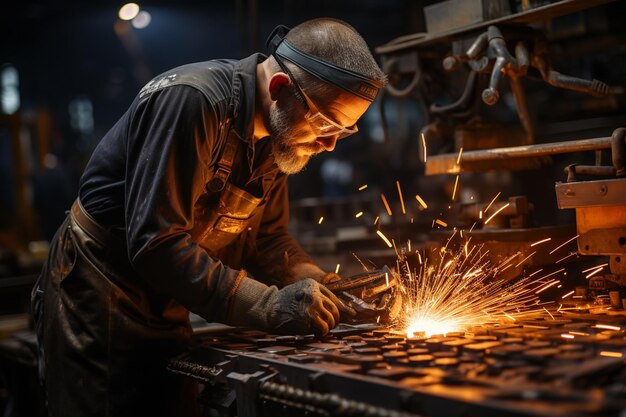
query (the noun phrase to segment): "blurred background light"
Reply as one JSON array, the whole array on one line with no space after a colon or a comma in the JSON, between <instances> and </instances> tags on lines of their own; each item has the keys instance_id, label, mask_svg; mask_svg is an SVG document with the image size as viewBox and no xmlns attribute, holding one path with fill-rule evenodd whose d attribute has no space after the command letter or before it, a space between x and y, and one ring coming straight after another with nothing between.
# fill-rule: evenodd
<instances>
[{"instance_id":1,"label":"blurred background light","mask_svg":"<svg viewBox=\"0 0 626 417\"><path fill-rule=\"evenodd\" d=\"M1 105L2 113L7 114L14 114L19 109L20 105L19 82L18 70L13 65L7 65L2 68L0 77Z\"/></svg>"},{"instance_id":2,"label":"blurred background light","mask_svg":"<svg viewBox=\"0 0 626 417\"><path fill-rule=\"evenodd\" d=\"M121 7L118 13L119 18L122 20L131 20L135 18L139 13L140 9L138 5L135 3L127 3Z\"/></svg>"},{"instance_id":3,"label":"blurred background light","mask_svg":"<svg viewBox=\"0 0 626 417\"><path fill-rule=\"evenodd\" d=\"M150 24L151 20L151 16L149 12L142 10L137 15L131 22L132 26L137 29L142 29L146 27Z\"/></svg>"}]
</instances>

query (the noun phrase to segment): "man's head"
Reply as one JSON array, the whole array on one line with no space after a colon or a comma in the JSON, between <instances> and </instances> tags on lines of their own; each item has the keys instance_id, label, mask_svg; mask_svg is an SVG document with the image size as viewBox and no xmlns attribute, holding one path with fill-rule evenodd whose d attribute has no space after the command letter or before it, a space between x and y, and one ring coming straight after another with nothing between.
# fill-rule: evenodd
<instances>
[{"instance_id":1,"label":"man's head","mask_svg":"<svg viewBox=\"0 0 626 417\"><path fill-rule=\"evenodd\" d=\"M277 164L282 171L289 174L295 173L303 169L310 157L325 150L333 151L337 140L356 131L356 122L369 106L379 88L386 82L385 76L379 68L361 36L347 23L334 19L324 18L305 22L290 30L285 37L274 37L282 46L273 52L266 64L269 69L268 86L271 102L265 115L264 122L272 139L273 152Z\"/></svg>"}]
</instances>

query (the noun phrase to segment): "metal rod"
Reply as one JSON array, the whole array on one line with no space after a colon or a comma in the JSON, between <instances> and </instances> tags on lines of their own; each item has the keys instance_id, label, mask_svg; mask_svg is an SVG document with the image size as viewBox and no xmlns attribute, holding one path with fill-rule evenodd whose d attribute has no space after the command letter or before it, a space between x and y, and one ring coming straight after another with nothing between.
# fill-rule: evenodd
<instances>
[{"instance_id":1,"label":"metal rod","mask_svg":"<svg viewBox=\"0 0 626 417\"><path fill-rule=\"evenodd\" d=\"M516 158L522 158L546 156L557 154L591 151L611 148L611 137L600 137L587 139L532 145L498 148L484 150L470 151L464 151L459 164L457 164L458 153L429 156L426 166L426 175L450 173L458 173L462 171L463 164L478 162L483 162Z\"/></svg>"}]
</instances>

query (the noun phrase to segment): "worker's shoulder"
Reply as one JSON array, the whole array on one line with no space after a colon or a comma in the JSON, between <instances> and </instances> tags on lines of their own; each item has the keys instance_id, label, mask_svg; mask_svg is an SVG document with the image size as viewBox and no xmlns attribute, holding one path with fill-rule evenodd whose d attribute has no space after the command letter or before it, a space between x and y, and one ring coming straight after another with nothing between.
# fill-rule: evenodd
<instances>
[{"instance_id":1,"label":"worker's shoulder","mask_svg":"<svg viewBox=\"0 0 626 417\"><path fill-rule=\"evenodd\" d=\"M155 92L163 89L182 85L191 87L199 90L211 105L215 105L219 102L223 101L232 95L232 83L234 68L236 61L232 60L212 60L208 61L188 64L172 69L161 74L154 78L141 89L138 95L139 100L143 100Z\"/></svg>"}]
</instances>

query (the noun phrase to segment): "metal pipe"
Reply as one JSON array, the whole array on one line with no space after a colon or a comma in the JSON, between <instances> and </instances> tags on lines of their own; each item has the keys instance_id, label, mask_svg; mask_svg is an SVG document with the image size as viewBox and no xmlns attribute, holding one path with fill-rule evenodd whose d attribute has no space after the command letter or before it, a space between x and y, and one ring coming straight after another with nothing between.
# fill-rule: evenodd
<instances>
[{"instance_id":1,"label":"metal pipe","mask_svg":"<svg viewBox=\"0 0 626 417\"><path fill-rule=\"evenodd\" d=\"M501 148L497 148L484 150L468 151L463 152L459 164L457 164L458 153L429 156L426 166L426 175L453 173L459 173L464 164L475 162L482 162L511 159L516 158L524 158L546 156L557 154L591 151L611 148L611 137L602 137L598 138L585 139L561 142Z\"/></svg>"},{"instance_id":2,"label":"metal pipe","mask_svg":"<svg viewBox=\"0 0 626 417\"><path fill-rule=\"evenodd\" d=\"M618 128L614 130L611 139L612 159L613 167L615 168L617 176L622 176L626 175L626 128Z\"/></svg>"}]
</instances>

